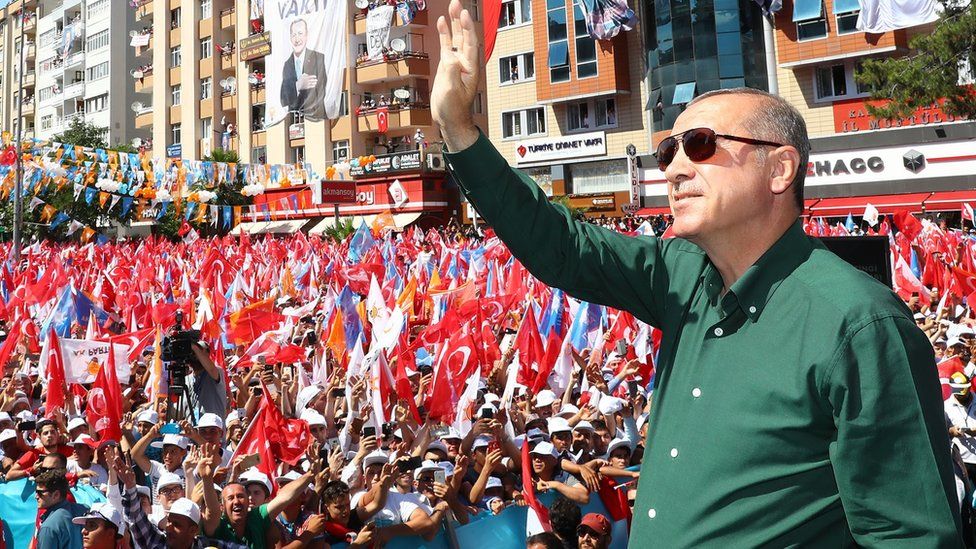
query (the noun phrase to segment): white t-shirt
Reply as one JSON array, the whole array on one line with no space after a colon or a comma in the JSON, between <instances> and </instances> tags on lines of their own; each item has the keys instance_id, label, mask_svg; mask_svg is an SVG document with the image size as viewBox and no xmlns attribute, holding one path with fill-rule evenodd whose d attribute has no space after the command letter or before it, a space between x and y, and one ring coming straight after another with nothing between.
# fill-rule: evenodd
<instances>
[{"instance_id":1,"label":"white t-shirt","mask_svg":"<svg viewBox=\"0 0 976 549\"><path fill-rule=\"evenodd\" d=\"M89 467L85 468L81 467L75 459L68 459L66 468L67 472L77 474L85 470L90 470L96 473L96 477L90 477L91 485L99 489L103 485L108 485L108 474L105 468L97 463L93 462Z\"/></svg>"},{"instance_id":2,"label":"white t-shirt","mask_svg":"<svg viewBox=\"0 0 976 549\"><path fill-rule=\"evenodd\" d=\"M976 398L973 399L968 406L964 406L953 396L952 396L944 402L945 415L948 424L959 428L976 429ZM972 463L976 464L976 437L967 435L963 435L965 436L953 438L952 443L959 449L962 460L967 463Z\"/></svg>"},{"instance_id":3,"label":"white t-shirt","mask_svg":"<svg viewBox=\"0 0 976 549\"><path fill-rule=\"evenodd\" d=\"M377 512L372 519L377 522L377 526L388 526L408 522L413 512L419 508L423 509L428 515L430 514L429 507L421 501L418 495L412 493L406 494L402 494L392 488L388 493L384 507ZM351 500L351 507L355 509L367 491L360 491L353 496Z\"/></svg>"},{"instance_id":4,"label":"white t-shirt","mask_svg":"<svg viewBox=\"0 0 976 549\"><path fill-rule=\"evenodd\" d=\"M158 482L163 472L167 472L165 466L161 463L157 461L151 461L151 469L149 473L149 476L151 480L152 490L152 501L154 502L158 501ZM181 467L172 472L185 480L185 474L183 468Z\"/></svg>"}]
</instances>

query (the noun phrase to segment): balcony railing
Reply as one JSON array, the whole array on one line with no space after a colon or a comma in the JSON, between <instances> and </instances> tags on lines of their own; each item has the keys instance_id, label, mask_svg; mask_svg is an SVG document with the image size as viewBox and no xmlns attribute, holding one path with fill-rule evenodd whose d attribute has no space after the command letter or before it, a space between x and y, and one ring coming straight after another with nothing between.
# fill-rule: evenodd
<instances>
[{"instance_id":1,"label":"balcony railing","mask_svg":"<svg viewBox=\"0 0 976 549\"><path fill-rule=\"evenodd\" d=\"M84 81L80 81L70 84L65 87L64 94L64 98L69 98L78 96L83 94L84 88Z\"/></svg>"},{"instance_id":2,"label":"balcony railing","mask_svg":"<svg viewBox=\"0 0 976 549\"><path fill-rule=\"evenodd\" d=\"M289 126L289 139L293 140L297 139L301 139L305 137L305 127L304 123L294 123Z\"/></svg>"}]
</instances>

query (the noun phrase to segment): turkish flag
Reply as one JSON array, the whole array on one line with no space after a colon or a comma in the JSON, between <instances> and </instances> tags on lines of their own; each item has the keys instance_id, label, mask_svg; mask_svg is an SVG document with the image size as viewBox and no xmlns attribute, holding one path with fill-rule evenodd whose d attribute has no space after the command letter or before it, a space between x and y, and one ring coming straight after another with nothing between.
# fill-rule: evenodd
<instances>
[{"instance_id":1,"label":"turkish flag","mask_svg":"<svg viewBox=\"0 0 976 549\"><path fill-rule=\"evenodd\" d=\"M379 133L387 133L388 129L389 121L389 107L381 107L377 109L377 119L378 129Z\"/></svg>"},{"instance_id":2,"label":"turkish flag","mask_svg":"<svg viewBox=\"0 0 976 549\"><path fill-rule=\"evenodd\" d=\"M55 410L63 410L66 402L66 380L63 361L60 348L60 343L56 332L52 327L49 332L44 350L47 354L46 370L48 378L48 387L45 405L45 417L53 418Z\"/></svg>"},{"instance_id":3,"label":"turkish flag","mask_svg":"<svg viewBox=\"0 0 976 549\"><path fill-rule=\"evenodd\" d=\"M87 394L88 404L86 411L86 418L93 431L99 434L99 441L109 440L120 441L122 436L121 430L122 410L122 399L120 385L117 375L114 352L109 352L107 361L99 371L91 389Z\"/></svg>"},{"instance_id":4,"label":"turkish flag","mask_svg":"<svg viewBox=\"0 0 976 549\"><path fill-rule=\"evenodd\" d=\"M257 454L261 457L257 468L272 479L276 477L275 464L280 461L293 465L302 458L311 441L311 435L306 421L298 419L286 419L277 408L266 386L262 385L263 394L257 414L243 436L231 459L232 463L237 456Z\"/></svg>"},{"instance_id":5,"label":"turkish flag","mask_svg":"<svg viewBox=\"0 0 976 549\"><path fill-rule=\"evenodd\" d=\"M523 488L523 495L527 504L536 514L540 523L546 532L552 530L549 516L548 509L536 498L532 475L532 461L530 455L530 450L528 441L522 444L521 457Z\"/></svg>"},{"instance_id":6,"label":"turkish flag","mask_svg":"<svg viewBox=\"0 0 976 549\"><path fill-rule=\"evenodd\" d=\"M902 210L894 213L893 218L894 223L900 232L904 232L909 241L913 241L922 231L922 224L907 210Z\"/></svg>"},{"instance_id":7,"label":"turkish flag","mask_svg":"<svg viewBox=\"0 0 976 549\"><path fill-rule=\"evenodd\" d=\"M178 234L180 237L184 237L191 229L191 227L189 223L185 220L183 220L180 227L178 230Z\"/></svg>"}]
</instances>

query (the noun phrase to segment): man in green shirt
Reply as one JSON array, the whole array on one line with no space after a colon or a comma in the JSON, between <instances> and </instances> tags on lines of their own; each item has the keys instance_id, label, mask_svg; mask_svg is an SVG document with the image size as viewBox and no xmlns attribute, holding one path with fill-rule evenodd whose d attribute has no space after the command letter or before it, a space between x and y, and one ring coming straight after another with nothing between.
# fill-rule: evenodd
<instances>
[{"instance_id":1,"label":"man in green shirt","mask_svg":"<svg viewBox=\"0 0 976 549\"><path fill-rule=\"evenodd\" d=\"M633 546L685 547L698 546L849 546L958 547L962 545L947 434L933 352L905 305L887 288L844 262L803 233L799 220L809 147L803 118L783 99L753 90L729 90L698 97L675 122L672 137L659 147L657 158L666 174L677 239L631 238L572 219L564 208L552 205L529 177L511 168L473 124L470 115L481 69L474 23L457 0L452 0L448 19L438 19L442 55L432 92L432 109L450 151L446 161L469 200L523 264L540 280L585 300L627 310L663 332L654 398L631 535Z\"/></svg>"}]
</instances>

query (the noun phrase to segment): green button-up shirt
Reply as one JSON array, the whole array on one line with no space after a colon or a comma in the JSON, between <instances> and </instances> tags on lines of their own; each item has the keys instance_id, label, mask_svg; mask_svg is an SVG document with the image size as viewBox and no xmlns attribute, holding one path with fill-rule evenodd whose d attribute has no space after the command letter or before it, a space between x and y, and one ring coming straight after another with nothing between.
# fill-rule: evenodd
<instances>
[{"instance_id":1,"label":"green button-up shirt","mask_svg":"<svg viewBox=\"0 0 976 549\"><path fill-rule=\"evenodd\" d=\"M931 346L915 325L909 309L886 287L852 267L804 234L798 221L725 293L719 272L700 248L682 239L633 238L572 220L564 208L552 205L531 178L511 168L484 136L469 148L446 158L466 196L518 259L540 280L587 301L627 310L663 332L653 402L630 540L633 547L845 547L850 546L959 547L961 526L940 389Z\"/></svg>"}]
</instances>

